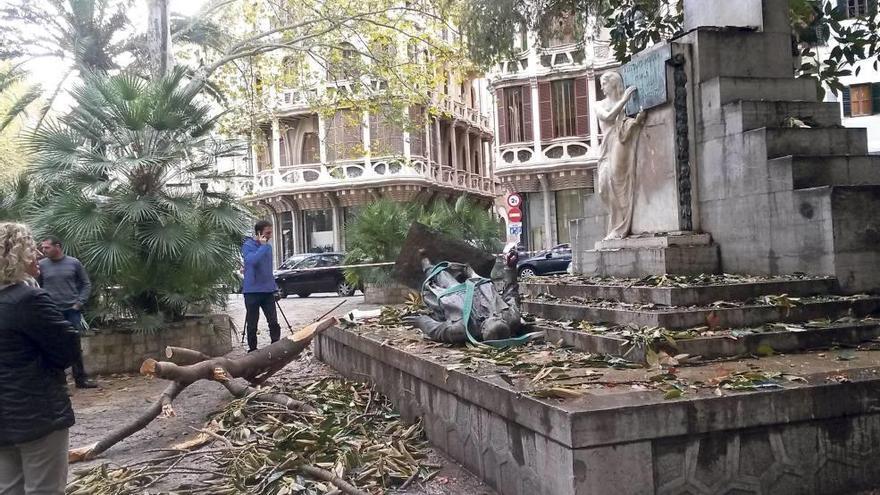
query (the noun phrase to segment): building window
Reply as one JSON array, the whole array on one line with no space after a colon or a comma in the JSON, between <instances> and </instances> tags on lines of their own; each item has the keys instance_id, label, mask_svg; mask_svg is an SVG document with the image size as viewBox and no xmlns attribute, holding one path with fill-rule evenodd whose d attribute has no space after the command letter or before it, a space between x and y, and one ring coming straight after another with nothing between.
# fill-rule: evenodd
<instances>
[{"instance_id":1,"label":"building window","mask_svg":"<svg viewBox=\"0 0 880 495\"><path fill-rule=\"evenodd\" d=\"M315 132L306 132L303 136L300 164L311 164L320 162L320 143L318 134Z\"/></svg>"},{"instance_id":2,"label":"building window","mask_svg":"<svg viewBox=\"0 0 880 495\"><path fill-rule=\"evenodd\" d=\"M332 210L307 210L303 212L305 238L308 252L316 253L325 252L329 252L334 250L334 236L332 216Z\"/></svg>"},{"instance_id":3,"label":"building window","mask_svg":"<svg viewBox=\"0 0 880 495\"><path fill-rule=\"evenodd\" d=\"M554 18L547 27L542 36L542 46L549 48L573 44L578 41L579 33L575 21L575 15L568 13L564 13Z\"/></svg>"},{"instance_id":4,"label":"building window","mask_svg":"<svg viewBox=\"0 0 880 495\"><path fill-rule=\"evenodd\" d=\"M341 110L336 113L331 123L331 128L329 134L330 141L327 148L329 161L333 161L347 159L354 159L363 155L363 137L361 115L351 110Z\"/></svg>"},{"instance_id":5,"label":"building window","mask_svg":"<svg viewBox=\"0 0 880 495\"><path fill-rule=\"evenodd\" d=\"M334 49L330 57L329 66L327 73L329 81L338 81L352 79L358 75L358 53L352 44L344 42Z\"/></svg>"},{"instance_id":6,"label":"building window","mask_svg":"<svg viewBox=\"0 0 880 495\"><path fill-rule=\"evenodd\" d=\"M574 98L574 79L552 81L552 102L553 128L553 137L557 138L576 135L576 124Z\"/></svg>"},{"instance_id":7,"label":"building window","mask_svg":"<svg viewBox=\"0 0 880 495\"><path fill-rule=\"evenodd\" d=\"M293 229L293 213L288 211L280 213L281 223L282 259L285 260L294 254Z\"/></svg>"},{"instance_id":8,"label":"building window","mask_svg":"<svg viewBox=\"0 0 880 495\"><path fill-rule=\"evenodd\" d=\"M862 84L860 85L854 85L850 87L851 107L851 115L854 117L872 115L872 111L871 84Z\"/></svg>"},{"instance_id":9,"label":"building window","mask_svg":"<svg viewBox=\"0 0 880 495\"><path fill-rule=\"evenodd\" d=\"M512 87L504 89L504 95L506 114L507 142L521 142L525 141L524 132L523 97L522 93L523 87Z\"/></svg>"},{"instance_id":10,"label":"building window","mask_svg":"<svg viewBox=\"0 0 880 495\"><path fill-rule=\"evenodd\" d=\"M525 231L523 240L529 249L535 251L543 249L548 235L545 228L544 217L544 202L542 193L526 193L524 205L525 209L524 214L525 220L524 225Z\"/></svg>"},{"instance_id":11,"label":"building window","mask_svg":"<svg viewBox=\"0 0 880 495\"><path fill-rule=\"evenodd\" d=\"M846 4L846 11L847 17L852 18L862 17L869 15L869 6L870 0L845 0Z\"/></svg>"},{"instance_id":12,"label":"building window","mask_svg":"<svg viewBox=\"0 0 880 495\"><path fill-rule=\"evenodd\" d=\"M844 117L856 117L880 114L880 82L859 84L843 88L842 93L842 104Z\"/></svg>"},{"instance_id":13,"label":"building window","mask_svg":"<svg viewBox=\"0 0 880 495\"><path fill-rule=\"evenodd\" d=\"M569 222L574 219L583 218L585 214L584 205L586 196L590 194L590 189L573 189L558 191L555 193L556 199L557 243L570 243L570 235Z\"/></svg>"},{"instance_id":14,"label":"building window","mask_svg":"<svg viewBox=\"0 0 880 495\"><path fill-rule=\"evenodd\" d=\"M521 24L519 32L519 47L520 51L524 52L529 49L529 33L527 27Z\"/></svg>"}]
</instances>

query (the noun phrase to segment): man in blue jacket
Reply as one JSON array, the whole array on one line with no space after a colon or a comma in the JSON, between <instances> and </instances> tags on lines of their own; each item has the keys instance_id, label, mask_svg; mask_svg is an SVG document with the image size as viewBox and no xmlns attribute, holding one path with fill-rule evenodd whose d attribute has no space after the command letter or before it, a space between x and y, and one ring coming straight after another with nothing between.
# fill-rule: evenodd
<instances>
[{"instance_id":1,"label":"man in blue jacket","mask_svg":"<svg viewBox=\"0 0 880 495\"><path fill-rule=\"evenodd\" d=\"M257 350L257 330L259 319L259 312L261 308L266 318L269 328L271 342L279 341L281 328L278 322L275 304L275 293L277 289L273 272L273 260L272 247L269 243L273 232L271 224L266 221L258 221L255 226L255 236L246 238L242 247L242 256L244 263L244 271L243 292L246 310L246 319L245 326L248 342L249 352Z\"/></svg>"}]
</instances>

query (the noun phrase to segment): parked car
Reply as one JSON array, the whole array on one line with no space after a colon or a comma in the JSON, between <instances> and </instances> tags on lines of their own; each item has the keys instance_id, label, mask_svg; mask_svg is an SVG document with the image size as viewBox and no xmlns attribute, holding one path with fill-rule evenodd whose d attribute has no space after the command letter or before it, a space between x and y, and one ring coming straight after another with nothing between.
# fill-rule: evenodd
<instances>
[{"instance_id":1,"label":"parked car","mask_svg":"<svg viewBox=\"0 0 880 495\"><path fill-rule=\"evenodd\" d=\"M519 260L517 267L520 278L525 278L540 275L546 275L562 273L566 272L572 260L572 252L570 244L560 244L549 250L540 252L537 255Z\"/></svg>"},{"instance_id":2,"label":"parked car","mask_svg":"<svg viewBox=\"0 0 880 495\"><path fill-rule=\"evenodd\" d=\"M301 297L307 297L313 293L328 292L335 292L341 296L352 296L358 288L354 287L345 280L344 273L339 267L343 262L344 254L338 253L321 253L319 254L309 254L295 255L287 259L275 272L275 278L282 298L295 294Z\"/></svg>"}]
</instances>

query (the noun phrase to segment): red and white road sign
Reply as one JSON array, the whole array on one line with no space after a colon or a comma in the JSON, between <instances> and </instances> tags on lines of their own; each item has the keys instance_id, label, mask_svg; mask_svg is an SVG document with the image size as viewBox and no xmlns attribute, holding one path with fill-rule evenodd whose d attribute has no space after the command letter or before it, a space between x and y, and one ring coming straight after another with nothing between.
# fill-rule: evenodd
<instances>
[{"instance_id":1,"label":"red and white road sign","mask_svg":"<svg viewBox=\"0 0 880 495\"><path fill-rule=\"evenodd\" d=\"M520 195L512 193L507 196L506 202L507 200L507 205L511 208L518 208L522 203L522 199Z\"/></svg>"},{"instance_id":2,"label":"red and white road sign","mask_svg":"<svg viewBox=\"0 0 880 495\"><path fill-rule=\"evenodd\" d=\"M514 223L518 223L522 221L522 212L519 208L511 207L508 211L508 218L509 222Z\"/></svg>"}]
</instances>

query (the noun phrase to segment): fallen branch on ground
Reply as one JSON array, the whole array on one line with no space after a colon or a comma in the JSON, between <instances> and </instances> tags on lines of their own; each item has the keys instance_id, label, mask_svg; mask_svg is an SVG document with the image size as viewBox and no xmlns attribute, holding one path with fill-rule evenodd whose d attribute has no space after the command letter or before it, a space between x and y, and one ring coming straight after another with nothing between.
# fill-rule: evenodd
<instances>
[{"instance_id":1,"label":"fallen branch on ground","mask_svg":"<svg viewBox=\"0 0 880 495\"><path fill-rule=\"evenodd\" d=\"M171 384L163 391L158 400L133 421L115 430L95 444L69 450L69 462L74 463L93 459L114 445L147 426L161 414L167 417L174 415L172 402L186 387L202 379L218 381L235 397L240 398L257 391L255 388L233 382L233 378L243 378L252 383L264 383L266 379L294 359L308 346L315 335L336 323L336 319L331 317L307 326L301 330L263 348L238 358L219 357L213 358L194 350L172 347L166 348L166 357L182 363L201 360L187 365L181 365L174 362L160 362L148 358L141 367L141 374L172 380ZM266 394L260 396L260 400L279 404L292 409L314 410L301 402L282 394Z\"/></svg>"}]
</instances>

